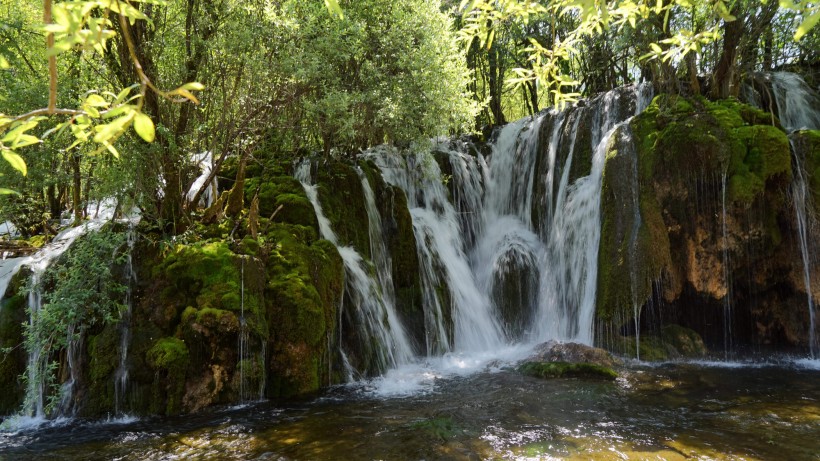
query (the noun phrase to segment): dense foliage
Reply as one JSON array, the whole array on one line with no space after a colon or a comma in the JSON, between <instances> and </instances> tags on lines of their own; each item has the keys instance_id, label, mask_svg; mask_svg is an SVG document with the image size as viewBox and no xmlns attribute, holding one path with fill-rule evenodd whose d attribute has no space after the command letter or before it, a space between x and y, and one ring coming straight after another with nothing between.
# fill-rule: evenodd
<instances>
[{"instance_id":1,"label":"dense foliage","mask_svg":"<svg viewBox=\"0 0 820 461\"><path fill-rule=\"evenodd\" d=\"M122 278L114 269L125 262L127 254L124 250L125 234L108 230L91 233L77 242L54 264L45 271L40 279L31 279L36 285L28 288L34 301L29 303L29 315L32 320L25 327L25 349L40 362L30 369L28 379L43 382L50 386L57 382L58 352L67 348L69 354L77 352L70 346L80 341L88 329L119 321L127 286L120 282ZM52 392L49 407L53 408L58 403L60 392ZM41 373L46 376L34 377L32 373ZM26 402L28 407L34 402Z\"/></svg>"},{"instance_id":2,"label":"dense foliage","mask_svg":"<svg viewBox=\"0 0 820 461\"><path fill-rule=\"evenodd\" d=\"M188 226L206 186L190 190L200 169L191 155L210 150L217 163L211 174L231 180L245 165L272 169L312 150L343 157L379 143L408 144L436 136L503 123L549 106L641 79L652 80L662 91L720 98L738 94L742 81L757 71L789 68L801 71L813 83L818 65L818 5L810 2L740 0L709 2L685 0L592 2L579 0L531 1L432 1L410 0L315 1L157 0L106 1L6 0L0 6L0 115L0 169L0 194L5 194L0 205L0 220L13 220L23 235L54 232L50 222L69 210L76 222L93 213L94 203L113 196L124 210L136 206L165 232L178 233Z\"/></svg>"}]
</instances>

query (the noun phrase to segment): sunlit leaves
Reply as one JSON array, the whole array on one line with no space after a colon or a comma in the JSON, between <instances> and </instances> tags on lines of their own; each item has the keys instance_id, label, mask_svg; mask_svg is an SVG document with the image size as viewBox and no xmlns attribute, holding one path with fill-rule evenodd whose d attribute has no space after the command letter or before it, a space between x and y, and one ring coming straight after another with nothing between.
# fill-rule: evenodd
<instances>
[{"instance_id":1,"label":"sunlit leaves","mask_svg":"<svg viewBox=\"0 0 820 461\"><path fill-rule=\"evenodd\" d=\"M338 16L339 19L344 19L344 15L342 10L339 5L337 0L325 0L325 4L329 12L334 15Z\"/></svg>"},{"instance_id":2,"label":"sunlit leaves","mask_svg":"<svg viewBox=\"0 0 820 461\"><path fill-rule=\"evenodd\" d=\"M814 13L808 15L798 27L794 35L794 39L795 41L799 40L809 32L813 28L820 22L820 7L816 7Z\"/></svg>"},{"instance_id":3,"label":"sunlit leaves","mask_svg":"<svg viewBox=\"0 0 820 461\"><path fill-rule=\"evenodd\" d=\"M93 50L101 54L105 52L108 40L112 39L116 34L112 28L112 21L109 14L123 15L132 25L138 20L151 21L144 13L127 1L97 0L79 0L52 4L52 23L41 26L42 32L54 34L55 38L54 46L47 50L47 56L54 56L75 49ZM134 0L133 3L147 3L164 4L164 1L150 0Z\"/></svg>"},{"instance_id":4,"label":"sunlit leaves","mask_svg":"<svg viewBox=\"0 0 820 461\"><path fill-rule=\"evenodd\" d=\"M142 113L136 113L134 120L134 128L137 133L141 138L147 142L153 142L155 138L155 128L153 122L150 117Z\"/></svg>"},{"instance_id":5,"label":"sunlit leaves","mask_svg":"<svg viewBox=\"0 0 820 461\"><path fill-rule=\"evenodd\" d=\"M705 5L711 20L700 30L688 30L678 24L670 24L671 12L695 8L699 3L692 0L651 1L627 0L606 1L600 0L557 0L549 2L534 2L510 0L464 0L460 2L463 25L459 35L463 44L468 47L475 41L487 46L496 36L492 29L508 22L526 24L532 15L541 15L552 20L556 18L569 18L573 24L571 28L563 30L550 47L530 46L519 50L532 65L532 69L515 69L508 83L512 85L520 85L527 81L536 81L540 88L547 88L556 104L566 100L561 94L562 88L570 88L566 74L576 54L574 48L584 41L610 31L621 33L627 29L638 30L650 20L649 27L660 24L668 36L655 43L644 44L650 48L640 59L677 63L689 53L701 53L705 46L720 39L720 24L736 20L731 9L736 4L727 0L716 0ZM815 2L780 0L780 7L798 12L803 17L794 35L794 40L799 40L820 22L820 6Z\"/></svg>"},{"instance_id":6,"label":"sunlit leaves","mask_svg":"<svg viewBox=\"0 0 820 461\"><path fill-rule=\"evenodd\" d=\"M19 155L14 152L6 150L4 150L1 152L3 158L9 163L11 167L15 169L25 176L27 173L27 168L25 163L23 159Z\"/></svg>"}]
</instances>

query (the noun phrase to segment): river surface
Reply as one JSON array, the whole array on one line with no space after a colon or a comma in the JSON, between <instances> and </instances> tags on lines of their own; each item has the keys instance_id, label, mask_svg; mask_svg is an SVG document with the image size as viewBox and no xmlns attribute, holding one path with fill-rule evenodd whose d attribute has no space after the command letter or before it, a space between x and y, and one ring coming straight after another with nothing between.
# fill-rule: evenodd
<instances>
[{"instance_id":1,"label":"river surface","mask_svg":"<svg viewBox=\"0 0 820 461\"><path fill-rule=\"evenodd\" d=\"M472 374L443 376L420 367L403 377L400 373L375 382L333 388L316 399L293 403L261 402L172 418L125 418L106 421L64 420L20 430L0 432L0 460L189 460L360 460L507 459L530 460L577 459L820 460L820 363L814 360L783 363L671 363L658 365L630 364L615 382L574 379L543 380L523 376L504 366L488 367Z\"/></svg>"}]
</instances>

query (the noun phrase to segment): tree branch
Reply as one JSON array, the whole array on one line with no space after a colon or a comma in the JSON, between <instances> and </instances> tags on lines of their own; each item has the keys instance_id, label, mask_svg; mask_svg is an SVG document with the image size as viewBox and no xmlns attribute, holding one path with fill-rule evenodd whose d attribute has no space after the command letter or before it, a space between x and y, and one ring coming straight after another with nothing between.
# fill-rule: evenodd
<instances>
[{"instance_id":1,"label":"tree branch","mask_svg":"<svg viewBox=\"0 0 820 461\"><path fill-rule=\"evenodd\" d=\"M56 55L52 54L48 59L49 79L49 93L47 114L54 114L56 109L57 95L57 70ZM44 0L44 24L48 25L52 23L52 0ZM46 36L47 51L53 48L55 43L54 34L53 32L49 32Z\"/></svg>"}]
</instances>

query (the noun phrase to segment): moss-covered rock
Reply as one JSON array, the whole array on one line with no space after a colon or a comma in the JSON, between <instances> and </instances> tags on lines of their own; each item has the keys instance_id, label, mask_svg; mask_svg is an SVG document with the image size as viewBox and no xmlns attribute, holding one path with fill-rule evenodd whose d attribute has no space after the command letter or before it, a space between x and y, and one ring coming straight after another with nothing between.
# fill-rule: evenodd
<instances>
[{"instance_id":1,"label":"moss-covered rock","mask_svg":"<svg viewBox=\"0 0 820 461\"><path fill-rule=\"evenodd\" d=\"M636 346L639 353L639 358L643 361L663 361L687 358L703 358L708 351L700 335L693 330L676 324L663 325L660 331L653 334L641 335L638 342L635 337L619 337L613 347L617 348L619 353L627 357L636 358Z\"/></svg>"},{"instance_id":2,"label":"moss-covered rock","mask_svg":"<svg viewBox=\"0 0 820 461\"><path fill-rule=\"evenodd\" d=\"M22 377L26 369L27 357L22 343L24 339L22 326L26 319L26 298L22 295L15 295L10 297L0 300L0 390L0 415L9 415L20 409L24 400L25 389Z\"/></svg>"},{"instance_id":3,"label":"moss-covered rock","mask_svg":"<svg viewBox=\"0 0 820 461\"><path fill-rule=\"evenodd\" d=\"M115 374L119 365L120 351L120 333L115 325L109 325L98 334L89 337L87 343L87 352L89 359L87 375L88 390L85 394L85 398L81 408L82 413L88 415L101 415L112 411L115 407Z\"/></svg>"},{"instance_id":4,"label":"moss-covered rock","mask_svg":"<svg viewBox=\"0 0 820 461\"><path fill-rule=\"evenodd\" d=\"M722 265L727 258L734 262L729 271L743 274L745 264L755 264L742 253L752 247L766 249L754 255L755 259L767 258L782 242L780 215L792 174L788 138L771 115L733 100L712 102L701 98L688 99L680 96L660 95L630 125L637 156L626 150L621 140L611 141L607 155L602 186L602 228L599 259L597 315L603 322L616 322L615 329L627 322L654 296L662 296L668 303L678 299L685 289L718 302L729 290ZM749 213L754 204L761 204L761 212ZM762 278L755 282L762 286L768 283ZM636 216L640 225L635 230ZM663 279L663 285L653 283Z\"/></svg>"},{"instance_id":5,"label":"moss-covered rock","mask_svg":"<svg viewBox=\"0 0 820 461\"><path fill-rule=\"evenodd\" d=\"M627 127L613 135L607 150L602 183L601 208L602 226L598 257L599 261L597 313L599 320L610 321L617 317L628 318L636 306L640 308L651 297L653 281L659 278L663 270L671 262L669 238L656 197L646 186L641 187L641 179L638 175L638 156L632 145L632 136Z\"/></svg>"},{"instance_id":6,"label":"moss-covered rock","mask_svg":"<svg viewBox=\"0 0 820 461\"><path fill-rule=\"evenodd\" d=\"M271 245L267 265L267 282L265 293L267 315L271 326L271 346L269 366L271 371L268 381L268 394L273 397L285 397L317 391L322 386L340 381L340 370L329 371L332 366L337 365L331 343L336 334L338 309L344 281L344 270L341 258L333 244L322 239L309 244L287 225L272 225L270 237Z\"/></svg>"},{"instance_id":7,"label":"moss-covered rock","mask_svg":"<svg viewBox=\"0 0 820 461\"><path fill-rule=\"evenodd\" d=\"M261 176L248 179L246 183L246 194L252 194L258 191L259 201L259 215L264 218L269 218L276 212L273 222L296 224L313 228L318 232L318 225L312 205L307 197L303 188L299 181L290 176Z\"/></svg>"},{"instance_id":8,"label":"moss-covered rock","mask_svg":"<svg viewBox=\"0 0 820 461\"><path fill-rule=\"evenodd\" d=\"M184 396L186 377L189 364L189 353L187 345L182 340L172 337L158 339L147 353L146 359L148 364L156 372L153 388L154 397L152 403L156 406L150 410L154 413L163 413L168 415L177 414L182 410L182 400ZM164 401L164 406L159 405Z\"/></svg>"},{"instance_id":9,"label":"moss-covered rock","mask_svg":"<svg viewBox=\"0 0 820 461\"><path fill-rule=\"evenodd\" d=\"M317 174L318 196L324 212L337 236L339 244L353 246L365 259L370 259L370 241L366 206L360 177L353 166L339 162L330 162L319 165Z\"/></svg>"},{"instance_id":10,"label":"moss-covered rock","mask_svg":"<svg viewBox=\"0 0 820 461\"><path fill-rule=\"evenodd\" d=\"M154 276L166 281L168 285L163 292L161 299L169 305L175 306L175 324L180 321L183 308L193 306L200 310L213 309L219 311L243 312L252 324L253 330L263 336L267 336L267 328L263 313L263 304L259 293L243 290L242 285L245 281L243 267L249 261L247 257L235 254L227 242L218 241L176 246L154 270ZM248 275L254 274L249 270Z\"/></svg>"},{"instance_id":11,"label":"moss-covered rock","mask_svg":"<svg viewBox=\"0 0 820 461\"><path fill-rule=\"evenodd\" d=\"M701 337L694 330L674 324L670 324L664 326L661 330L660 337L662 341L672 346L678 356L689 358L696 358L705 356L708 351Z\"/></svg>"},{"instance_id":12,"label":"moss-covered rock","mask_svg":"<svg viewBox=\"0 0 820 461\"><path fill-rule=\"evenodd\" d=\"M792 134L791 137L795 152L801 162L802 169L804 169L814 204L815 213L820 213L820 130L804 130Z\"/></svg>"},{"instance_id":13,"label":"moss-covered rock","mask_svg":"<svg viewBox=\"0 0 820 461\"><path fill-rule=\"evenodd\" d=\"M583 378L594 379L615 380L618 376L617 372L609 368L595 364L585 363L551 362L526 362L518 367L518 371L525 375L543 379L554 378Z\"/></svg>"}]
</instances>

